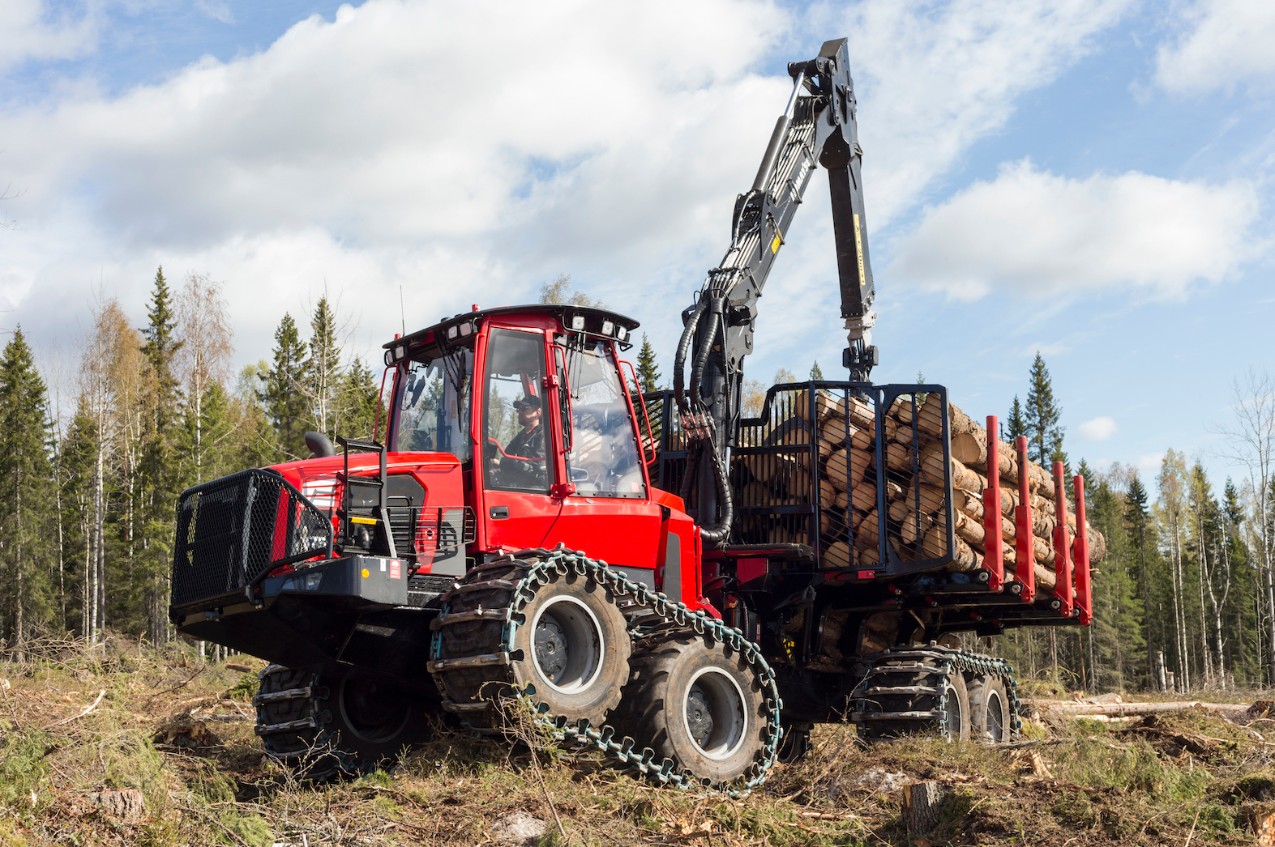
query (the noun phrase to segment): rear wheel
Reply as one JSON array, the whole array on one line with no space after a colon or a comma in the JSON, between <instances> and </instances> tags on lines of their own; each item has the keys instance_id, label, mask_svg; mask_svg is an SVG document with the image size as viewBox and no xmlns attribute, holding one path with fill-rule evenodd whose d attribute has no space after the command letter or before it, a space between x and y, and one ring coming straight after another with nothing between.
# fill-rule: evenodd
<instances>
[{"instance_id":1,"label":"rear wheel","mask_svg":"<svg viewBox=\"0 0 1275 847\"><path fill-rule=\"evenodd\" d=\"M1010 706L1005 683L1000 677L986 674L977 674L968 681L968 697L971 719L971 727L970 738L981 743L998 744L1009 742L1012 733Z\"/></svg>"},{"instance_id":2,"label":"rear wheel","mask_svg":"<svg viewBox=\"0 0 1275 847\"><path fill-rule=\"evenodd\" d=\"M668 757L697 777L717 783L729 783L746 774L764 748L768 721L761 684L752 668L739 653L718 642L710 642L692 634L680 634L658 644L635 659L634 678L625 691L617 726L641 745L653 749L657 761Z\"/></svg>"},{"instance_id":3,"label":"rear wheel","mask_svg":"<svg viewBox=\"0 0 1275 847\"><path fill-rule=\"evenodd\" d=\"M884 661L871 671L856 693L856 717L859 737L866 742L893 739L908 736L937 736L950 741L966 740L970 735L970 702L963 674L952 666L937 666L908 659L900 662Z\"/></svg>"}]
</instances>

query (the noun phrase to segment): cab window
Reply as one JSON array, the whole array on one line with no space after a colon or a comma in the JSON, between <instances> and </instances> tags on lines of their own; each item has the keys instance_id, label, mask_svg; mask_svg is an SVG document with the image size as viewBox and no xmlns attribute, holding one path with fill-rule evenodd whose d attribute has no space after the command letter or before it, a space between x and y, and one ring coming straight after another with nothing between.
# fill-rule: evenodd
<instances>
[{"instance_id":1,"label":"cab window","mask_svg":"<svg viewBox=\"0 0 1275 847\"><path fill-rule=\"evenodd\" d=\"M494 328L488 336L483 421L484 479L489 489L547 492L550 484L547 458L546 408L544 386L545 364L543 334Z\"/></svg>"},{"instance_id":2,"label":"cab window","mask_svg":"<svg viewBox=\"0 0 1275 847\"><path fill-rule=\"evenodd\" d=\"M594 497L621 497L644 498L646 493L639 452L629 411L611 344L600 339L573 337L562 342L565 347L566 381L571 401L562 411L564 433L568 433L567 444L567 465L578 495Z\"/></svg>"}]
</instances>

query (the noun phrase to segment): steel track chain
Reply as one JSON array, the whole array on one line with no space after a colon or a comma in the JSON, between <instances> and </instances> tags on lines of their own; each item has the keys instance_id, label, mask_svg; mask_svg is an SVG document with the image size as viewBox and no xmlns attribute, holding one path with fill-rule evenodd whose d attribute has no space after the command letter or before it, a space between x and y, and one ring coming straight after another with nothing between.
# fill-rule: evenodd
<instances>
[{"instance_id":1,"label":"steel track chain","mask_svg":"<svg viewBox=\"0 0 1275 847\"><path fill-rule=\"evenodd\" d=\"M952 669L962 672L998 676L1004 681L1009 704L1011 739L1016 739L1021 733L1021 702L1017 693L1017 683L1010 665L1001 659L957 649L929 645L924 647L893 648L881 655L851 695L855 715L860 722L879 720L860 706L865 698L859 693L872 680L875 670L889 671L890 662L914 661L921 660L935 663L934 678L939 679ZM937 698L937 713L942 714L947 708L947 687L936 684L930 689ZM908 666L902 666L898 670L917 670Z\"/></svg>"},{"instance_id":2,"label":"steel track chain","mask_svg":"<svg viewBox=\"0 0 1275 847\"><path fill-rule=\"evenodd\" d=\"M445 595L431 650L431 672L442 675L460 659L440 661L451 598L456 591L481 584L484 574L500 563L526 569L521 579L514 585L500 645L485 656L502 655L507 666L518 627L523 625L522 609L535 597L536 590L549 582L552 575L565 576L572 574L592 579L623 603L626 616L631 622L637 610L654 616L657 621L642 620L644 630L650 623L660 627L659 636L675 628L694 633L732 648L753 668L764 689L766 710L769 714L762 751L743 776L726 785L700 779L668 757L657 761L651 748L640 748L632 737L620 736L611 725L594 726L585 718L575 723L548 713L546 705L536 700L533 685L517 691L517 696L530 707L531 712L564 743L597 750L659 783L683 789L699 786L716 789L732 797L742 796L763 782L777 758L783 732L780 720L782 704L775 675L758 647L739 631L701 611L693 611L685 605L630 579L602 562L561 547L552 550L536 549L517 552L466 574L474 580L465 582ZM446 700L454 710L463 714L465 705ZM647 632L634 637L635 646L640 646ZM445 683L439 686L447 697Z\"/></svg>"}]
</instances>

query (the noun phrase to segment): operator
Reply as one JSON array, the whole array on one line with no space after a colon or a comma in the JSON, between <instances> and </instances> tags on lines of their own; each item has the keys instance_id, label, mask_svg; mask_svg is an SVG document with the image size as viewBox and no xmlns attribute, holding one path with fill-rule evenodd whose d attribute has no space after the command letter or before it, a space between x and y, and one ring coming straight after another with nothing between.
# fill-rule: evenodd
<instances>
[{"instance_id":1,"label":"operator","mask_svg":"<svg viewBox=\"0 0 1275 847\"><path fill-rule=\"evenodd\" d=\"M519 486L538 486L547 484L544 463L546 442L541 422L541 403L536 397L524 396L512 401L521 429L507 444L499 461L501 477L508 484Z\"/></svg>"}]
</instances>

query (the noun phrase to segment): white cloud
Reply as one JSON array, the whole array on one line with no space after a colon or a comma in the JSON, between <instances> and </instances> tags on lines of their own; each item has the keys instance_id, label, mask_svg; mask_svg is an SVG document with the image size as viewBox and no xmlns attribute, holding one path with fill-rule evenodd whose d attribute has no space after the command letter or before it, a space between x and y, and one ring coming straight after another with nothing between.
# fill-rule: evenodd
<instances>
[{"instance_id":1,"label":"white cloud","mask_svg":"<svg viewBox=\"0 0 1275 847\"><path fill-rule=\"evenodd\" d=\"M5 0L0 7L0 72L30 60L65 59L85 55L95 46L98 35L98 20L92 6L82 15L74 16L63 9L55 13L55 4L34 0Z\"/></svg>"},{"instance_id":2,"label":"white cloud","mask_svg":"<svg viewBox=\"0 0 1275 847\"><path fill-rule=\"evenodd\" d=\"M226 0L197 0L197 8L209 18L226 25L237 23L234 14Z\"/></svg>"},{"instance_id":3,"label":"white cloud","mask_svg":"<svg viewBox=\"0 0 1275 847\"><path fill-rule=\"evenodd\" d=\"M1165 455L1164 451L1140 454L1133 463L1145 485L1150 485L1149 480L1153 480L1159 474Z\"/></svg>"},{"instance_id":4,"label":"white cloud","mask_svg":"<svg viewBox=\"0 0 1275 847\"><path fill-rule=\"evenodd\" d=\"M5 211L21 225L24 247L9 253L0 286L25 327L65 325L65 300L99 288L136 304L129 312L140 316L156 263L176 278L195 270L226 281L242 356L264 356L283 305L316 300L324 278L347 291L350 308L366 308L367 346L398 325L396 288L403 286L409 329L476 300L485 305L528 300L542 282L565 270L594 296L645 321L658 350L671 350L679 327L676 315L726 246L731 203L751 177L790 87L782 62L815 54L817 37L849 32L865 148L869 231L913 207L973 142L1003 127L1019 96L1049 83L1090 49L1096 35L1121 17L1131 0L1026 0L1009 8L995 1L832 4L799 14L767 0L656 1L644 5L552 0L536 4L373 1L299 22L267 49L223 62L208 57L157 83L105 98L90 85L59 88L57 101L0 114L6 128L3 164L23 202ZM809 356L811 326L838 337L835 302L825 180L818 176L768 292L768 307L759 349Z\"/></svg>"},{"instance_id":5,"label":"white cloud","mask_svg":"<svg viewBox=\"0 0 1275 847\"><path fill-rule=\"evenodd\" d=\"M1052 83L1061 73L1093 48L1096 36L1117 22L1133 6L1132 0L970 0L901 3L896 0L871 0L856 4L825 4L814 16L814 31L849 32L851 63L859 96L869 222L880 228L906 209L960 158L973 142L1002 130L1012 113L1019 96Z\"/></svg>"},{"instance_id":6,"label":"white cloud","mask_svg":"<svg viewBox=\"0 0 1275 847\"><path fill-rule=\"evenodd\" d=\"M1259 206L1254 185L1239 181L1218 185L1170 180L1136 172L1071 179L1040 171L1028 160L1004 166L994 181L975 183L938 207L927 209L917 229L902 241L894 269L896 282L908 281L958 300L976 300L998 290L1029 297L1069 300L1102 289L1129 287L1155 297L1182 298L1193 283L1223 280L1260 249L1250 233L1258 218Z\"/></svg>"},{"instance_id":7,"label":"white cloud","mask_svg":"<svg viewBox=\"0 0 1275 847\"><path fill-rule=\"evenodd\" d=\"M1184 27L1175 40L1158 48L1156 60L1156 78L1160 85L1172 91L1193 93L1232 88L1242 83L1261 89L1275 89L1275 4L1264 0L1199 0L1183 16Z\"/></svg>"},{"instance_id":8,"label":"white cloud","mask_svg":"<svg viewBox=\"0 0 1275 847\"><path fill-rule=\"evenodd\" d=\"M1100 442L1112 438L1118 431L1118 425L1113 418L1105 416L1099 416L1081 423L1078 428L1078 432L1081 437L1092 442Z\"/></svg>"}]
</instances>

